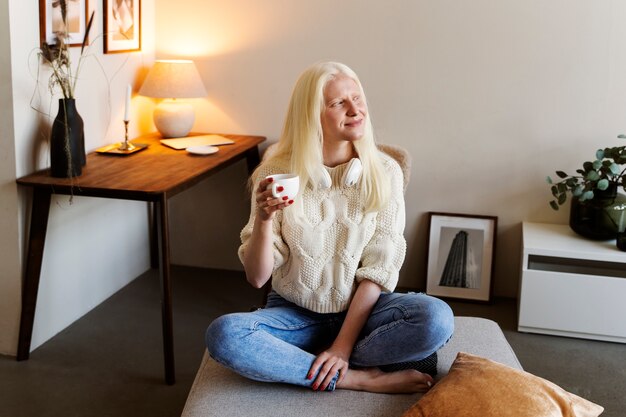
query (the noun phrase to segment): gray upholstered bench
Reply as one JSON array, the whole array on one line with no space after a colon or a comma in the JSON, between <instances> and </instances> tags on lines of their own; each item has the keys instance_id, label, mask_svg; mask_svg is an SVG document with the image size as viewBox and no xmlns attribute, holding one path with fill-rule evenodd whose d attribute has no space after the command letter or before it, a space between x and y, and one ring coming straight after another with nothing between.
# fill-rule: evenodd
<instances>
[{"instance_id":1,"label":"gray upholstered bench","mask_svg":"<svg viewBox=\"0 0 626 417\"><path fill-rule=\"evenodd\" d=\"M389 395L340 390L331 393L315 392L299 387L251 381L240 376L216 363L205 353L183 411L182 417L229 417L282 417L356 416L363 417L370 416L374 417L399 416L420 398L421 394L407 395ZM498 325L494 322L486 319L466 317L455 317L455 334L448 344L439 351L438 373L437 380L446 375L458 352L461 351L484 357L518 369L522 369L520 364Z\"/></svg>"}]
</instances>

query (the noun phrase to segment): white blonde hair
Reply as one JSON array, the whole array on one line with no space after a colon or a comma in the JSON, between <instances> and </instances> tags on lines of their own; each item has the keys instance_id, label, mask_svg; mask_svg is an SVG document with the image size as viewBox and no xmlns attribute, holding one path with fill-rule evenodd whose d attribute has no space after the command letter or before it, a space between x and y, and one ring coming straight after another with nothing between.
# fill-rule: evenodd
<instances>
[{"instance_id":1,"label":"white blonde hair","mask_svg":"<svg viewBox=\"0 0 626 417\"><path fill-rule=\"evenodd\" d=\"M321 62L313 65L303 72L295 84L287 111L282 132L275 151L268 159L285 159L289 161L291 172L297 173L300 177L301 189L308 185L317 189L320 179L320 171L323 165L323 135L321 116L325 106L324 95L324 88L329 81L340 74L347 76L355 81L361 92L362 99L367 103L362 85L355 72L346 65L335 62ZM369 111L366 117L363 137L353 143L355 149L363 166L363 170L359 183L362 199L366 211L380 211L387 203L390 196L389 178L384 174L383 162L375 142Z\"/></svg>"}]
</instances>

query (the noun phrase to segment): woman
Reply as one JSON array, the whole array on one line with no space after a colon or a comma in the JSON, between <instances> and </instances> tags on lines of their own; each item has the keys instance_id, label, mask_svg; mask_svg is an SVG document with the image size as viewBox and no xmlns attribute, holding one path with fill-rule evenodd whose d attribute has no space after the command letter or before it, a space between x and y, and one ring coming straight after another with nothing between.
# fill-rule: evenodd
<instances>
[{"instance_id":1,"label":"woman","mask_svg":"<svg viewBox=\"0 0 626 417\"><path fill-rule=\"evenodd\" d=\"M337 388L388 393L409 393L426 390L434 383L431 374L436 373L436 351L452 336L454 316L446 303L422 294L393 294L405 254L403 180L401 168L393 159L377 150L363 90L355 73L345 65L329 62L314 65L300 76L292 94L283 130L275 152L260 165L252 176L253 190L251 217L241 234L242 242L239 252L249 283L259 289L271 279L272 288L266 308L249 313L235 313L218 318L209 326L206 336L208 351L214 359L244 376L258 381L281 382L331 391ZM272 182L271 174L296 173L300 178L300 190L297 195L274 198L267 188Z\"/></svg>"}]
</instances>

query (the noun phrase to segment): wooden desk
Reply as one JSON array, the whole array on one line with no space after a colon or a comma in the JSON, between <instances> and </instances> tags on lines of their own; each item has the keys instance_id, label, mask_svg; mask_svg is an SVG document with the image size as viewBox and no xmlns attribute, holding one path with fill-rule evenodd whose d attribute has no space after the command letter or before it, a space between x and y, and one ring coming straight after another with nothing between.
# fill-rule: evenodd
<instances>
[{"instance_id":1,"label":"wooden desk","mask_svg":"<svg viewBox=\"0 0 626 417\"><path fill-rule=\"evenodd\" d=\"M153 204L153 227L155 240L151 241L154 249L158 247L158 266L160 271L165 380L167 384L175 383L175 367L174 360L168 224L168 199L191 187L204 179L239 160L246 159L249 173L259 164L258 145L266 139L258 136L224 135L234 140L235 144L220 146L219 153L203 156L192 155L183 150L174 150L160 144L158 133L138 137L133 142L150 144L148 148L132 155L125 156L90 153L81 176L71 179L50 177L48 169L17 179L18 184L33 188L33 193L27 259L22 298L22 306L17 361L27 360L29 355L51 197L52 193L57 194L146 201ZM154 267L156 250L152 250Z\"/></svg>"}]
</instances>

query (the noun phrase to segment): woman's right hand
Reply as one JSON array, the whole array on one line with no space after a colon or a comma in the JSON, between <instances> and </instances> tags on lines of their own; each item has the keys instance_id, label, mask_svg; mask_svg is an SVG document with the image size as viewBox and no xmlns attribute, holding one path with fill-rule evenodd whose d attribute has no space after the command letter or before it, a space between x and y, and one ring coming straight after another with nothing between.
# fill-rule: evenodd
<instances>
[{"instance_id":1,"label":"woman's right hand","mask_svg":"<svg viewBox=\"0 0 626 417\"><path fill-rule=\"evenodd\" d=\"M272 194L272 190L267 188L273 181L272 177L266 178L260 181L259 185L255 193L257 208L257 215L261 220L266 221L273 219L275 213L279 210L281 210L294 203L292 197L286 196L275 198ZM279 186L277 190L282 191Z\"/></svg>"},{"instance_id":2,"label":"woman's right hand","mask_svg":"<svg viewBox=\"0 0 626 417\"><path fill-rule=\"evenodd\" d=\"M253 229L248 242L248 247L242 259L248 282L256 288L261 288L271 277L274 266L273 227L272 220L276 212L292 204L293 200L288 197L286 199L273 197L271 188L267 191L267 187L273 182L270 178L261 180L256 190L254 190L253 197L257 206Z\"/></svg>"}]
</instances>

